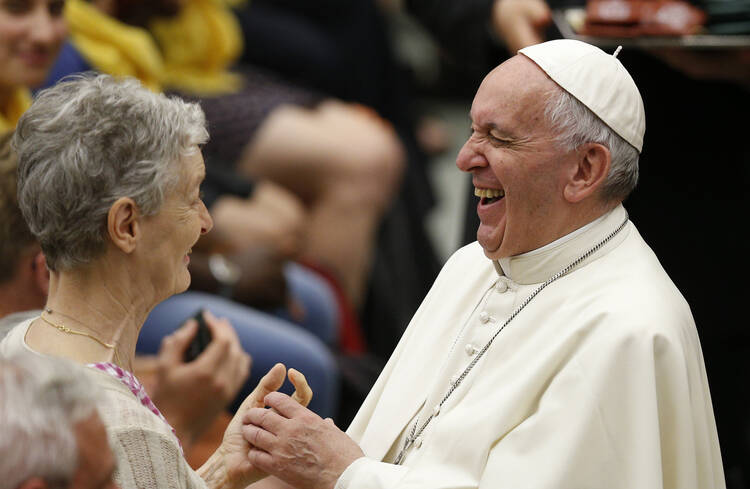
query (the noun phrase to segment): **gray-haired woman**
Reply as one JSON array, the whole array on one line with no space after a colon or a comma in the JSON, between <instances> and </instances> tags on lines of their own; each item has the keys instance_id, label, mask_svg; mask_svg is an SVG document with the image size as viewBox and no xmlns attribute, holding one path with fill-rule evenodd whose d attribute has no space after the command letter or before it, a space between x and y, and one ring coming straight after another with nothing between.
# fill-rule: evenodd
<instances>
[{"instance_id":1,"label":"gray-haired woman","mask_svg":"<svg viewBox=\"0 0 750 489\"><path fill-rule=\"evenodd\" d=\"M213 222L199 195L205 169L199 146L208 139L204 116L198 105L152 93L133 80L119 80L103 75L72 78L41 93L18 123L13 142L19 158L19 206L45 254L51 275L48 302L41 316L23 323L4 340L0 353L8 354L21 350L62 357L89 367L84 371L101 387L104 394L98 407L117 460L116 482L124 488L201 487L242 488L262 476L247 461L248 444L241 434L242 415L250 406L262 406L265 394L280 387L286 375L283 365L273 367L243 404L228 427L221 446L196 473L183 458L178 439L131 372L137 338L146 316L157 303L186 289L190 283L189 252L200 236L210 230ZM239 350L238 342L222 341L222 336L234 334L227 322L207 316L214 338L209 348L230 345ZM312 395L302 375L291 369L288 376L297 389L296 399L306 405ZM230 375L245 375L250 359L246 357ZM240 351L224 351L225 355L246 355Z\"/></svg>"}]
</instances>

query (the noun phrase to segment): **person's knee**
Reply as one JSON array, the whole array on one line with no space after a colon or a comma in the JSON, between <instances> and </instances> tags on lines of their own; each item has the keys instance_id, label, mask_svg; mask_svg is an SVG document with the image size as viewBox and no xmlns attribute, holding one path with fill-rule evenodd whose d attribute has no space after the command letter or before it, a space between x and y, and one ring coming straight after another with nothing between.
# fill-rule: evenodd
<instances>
[{"instance_id":1,"label":"person's knee","mask_svg":"<svg viewBox=\"0 0 750 489\"><path fill-rule=\"evenodd\" d=\"M389 126L380 127L381 134L374 135L378 140L373 143L369 154L363 156L361 180L363 185L370 187L372 200L381 206L387 206L400 184L405 164L405 151L399 140L395 131Z\"/></svg>"},{"instance_id":2,"label":"person's knee","mask_svg":"<svg viewBox=\"0 0 750 489\"><path fill-rule=\"evenodd\" d=\"M371 109L356 105L348 105L343 108L340 103L336 108L336 116L345 119L346 129L342 135L346 143L339 156L344 161L339 165L340 175L333 181L336 193L341 197L349 196L361 203L368 204L381 208L386 207L400 184L406 161L405 151L396 132L390 123L379 116Z\"/></svg>"}]
</instances>

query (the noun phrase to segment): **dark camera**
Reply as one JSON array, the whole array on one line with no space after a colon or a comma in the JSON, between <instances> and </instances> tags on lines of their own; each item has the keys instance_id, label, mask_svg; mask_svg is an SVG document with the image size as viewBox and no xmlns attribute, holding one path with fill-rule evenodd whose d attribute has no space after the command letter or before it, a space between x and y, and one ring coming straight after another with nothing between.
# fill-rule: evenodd
<instances>
[{"instance_id":1,"label":"dark camera","mask_svg":"<svg viewBox=\"0 0 750 489\"><path fill-rule=\"evenodd\" d=\"M204 310L201 309L192 317L197 321L198 325L197 331L193 339L186 349L184 355L184 362L191 362L201 354L212 340L212 336L203 316Z\"/></svg>"}]
</instances>

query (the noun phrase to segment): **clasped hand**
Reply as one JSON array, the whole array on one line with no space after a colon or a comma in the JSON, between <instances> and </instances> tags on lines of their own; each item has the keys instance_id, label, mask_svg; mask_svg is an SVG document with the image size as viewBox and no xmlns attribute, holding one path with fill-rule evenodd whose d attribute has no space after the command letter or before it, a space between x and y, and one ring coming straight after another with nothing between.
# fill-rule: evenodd
<instances>
[{"instance_id":1,"label":"clasped hand","mask_svg":"<svg viewBox=\"0 0 750 489\"><path fill-rule=\"evenodd\" d=\"M264 406L264 400L270 392L275 391L281 387L287 375L286 368L281 364L276 364L260 381L255 389L243 402L225 431L222 443L209 459L197 472L211 489L239 489L243 488L267 475L261 467L253 463L248 457L248 452L251 447L243 435L243 418L251 408L260 408ZM289 378L295 388L295 392L289 400L293 403L306 406L312 398L312 391L308 385L304 376L298 371L290 369L288 373Z\"/></svg>"},{"instance_id":2,"label":"clasped hand","mask_svg":"<svg viewBox=\"0 0 750 489\"><path fill-rule=\"evenodd\" d=\"M243 432L245 439L252 446L247 457L254 467L273 475L299 489L313 488L332 489L341 474L352 462L364 455L359 446L333 423L330 418L323 419L283 393L272 392L265 396L264 403L272 409L256 408L249 409L243 418Z\"/></svg>"}]
</instances>

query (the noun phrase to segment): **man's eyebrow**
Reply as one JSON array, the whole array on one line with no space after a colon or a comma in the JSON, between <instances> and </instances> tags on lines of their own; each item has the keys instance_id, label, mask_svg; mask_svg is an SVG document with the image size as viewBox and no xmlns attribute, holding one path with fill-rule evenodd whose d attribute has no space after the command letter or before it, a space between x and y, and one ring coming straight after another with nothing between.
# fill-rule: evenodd
<instances>
[{"instance_id":1,"label":"man's eyebrow","mask_svg":"<svg viewBox=\"0 0 750 489\"><path fill-rule=\"evenodd\" d=\"M505 128L501 127L494 123L488 123L485 125L488 131L492 131L495 133L494 136L503 138L512 139L519 139L512 131Z\"/></svg>"}]
</instances>

